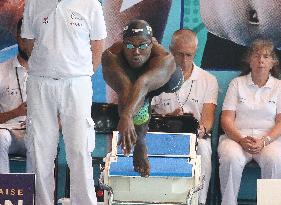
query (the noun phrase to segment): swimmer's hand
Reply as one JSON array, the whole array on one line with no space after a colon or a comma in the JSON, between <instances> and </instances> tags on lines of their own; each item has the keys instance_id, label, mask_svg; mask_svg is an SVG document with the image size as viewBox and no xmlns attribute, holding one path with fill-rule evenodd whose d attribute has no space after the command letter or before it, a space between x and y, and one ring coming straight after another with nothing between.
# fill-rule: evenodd
<instances>
[{"instance_id":1,"label":"swimmer's hand","mask_svg":"<svg viewBox=\"0 0 281 205\"><path fill-rule=\"evenodd\" d=\"M121 145L124 155L128 156L131 152L131 147L136 143L137 137L137 136L133 122L133 121L130 117L126 116L122 115L124 116L121 116L117 127L120 134L120 138L118 144L119 145Z\"/></svg>"}]
</instances>

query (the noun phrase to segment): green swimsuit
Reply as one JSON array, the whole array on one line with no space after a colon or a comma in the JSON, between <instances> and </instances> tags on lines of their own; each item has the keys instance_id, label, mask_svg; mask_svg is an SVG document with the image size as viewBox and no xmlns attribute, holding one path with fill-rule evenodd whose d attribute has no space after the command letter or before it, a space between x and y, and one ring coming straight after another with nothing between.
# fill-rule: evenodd
<instances>
[{"instance_id":1,"label":"green swimsuit","mask_svg":"<svg viewBox=\"0 0 281 205\"><path fill-rule=\"evenodd\" d=\"M133 118L134 125L139 125L137 126L144 124L148 121L150 117L149 110L149 102L147 101L146 100L143 106L142 106L138 112Z\"/></svg>"}]
</instances>

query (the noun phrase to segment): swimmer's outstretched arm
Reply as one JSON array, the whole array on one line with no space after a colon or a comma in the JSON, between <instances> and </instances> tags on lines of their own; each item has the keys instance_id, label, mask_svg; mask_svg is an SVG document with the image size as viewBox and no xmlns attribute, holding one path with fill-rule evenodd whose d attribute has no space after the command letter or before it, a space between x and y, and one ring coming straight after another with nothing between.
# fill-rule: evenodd
<instances>
[{"instance_id":1,"label":"swimmer's outstretched arm","mask_svg":"<svg viewBox=\"0 0 281 205\"><path fill-rule=\"evenodd\" d=\"M154 41L151 56L148 63L146 68L143 68L145 71L133 84L127 75L122 67L122 61L121 55L115 55L115 57L108 58L108 55L110 55L117 50L111 50L105 52L102 59L103 67L104 78L109 85L117 92L119 100L123 96L128 98L122 98L121 101L123 101L122 109L119 108L120 120L119 119L118 129L122 137L121 143L125 154L129 154L131 150L131 145L136 142L137 136L133 122L133 117L138 111L143 103L146 96L148 92L155 90L159 88L165 84L170 78L176 68L173 56L164 49L161 45Z\"/></svg>"},{"instance_id":2,"label":"swimmer's outstretched arm","mask_svg":"<svg viewBox=\"0 0 281 205\"><path fill-rule=\"evenodd\" d=\"M133 84L130 79L129 77L123 68L125 66L124 59L123 60L121 56L120 50L112 49L112 48L117 47L115 46L119 44L114 44L113 46L105 51L102 55L102 65L103 77L107 84L117 93L118 97L118 102L119 116L122 111L126 105L129 93L132 88Z\"/></svg>"}]
</instances>

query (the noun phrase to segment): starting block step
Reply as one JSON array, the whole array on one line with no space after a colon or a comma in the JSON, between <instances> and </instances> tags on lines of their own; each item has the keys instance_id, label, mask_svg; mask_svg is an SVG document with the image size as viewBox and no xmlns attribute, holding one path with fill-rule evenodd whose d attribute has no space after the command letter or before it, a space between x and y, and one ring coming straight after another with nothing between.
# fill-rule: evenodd
<instances>
[{"instance_id":1,"label":"starting block step","mask_svg":"<svg viewBox=\"0 0 281 205\"><path fill-rule=\"evenodd\" d=\"M148 151L148 155L173 156L177 156L181 157L188 156L192 156L196 155L195 147L196 139L195 135L193 134L189 134L183 133L179 134L163 133L147 133L145 139ZM122 151L120 146L118 146L117 153L117 155L123 155ZM116 137L119 138L119 135Z\"/></svg>"},{"instance_id":2,"label":"starting block step","mask_svg":"<svg viewBox=\"0 0 281 205\"><path fill-rule=\"evenodd\" d=\"M188 163L187 158L159 157L149 157L150 165L150 177L192 177L192 165ZM133 166L133 157L118 157L118 158L117 162L112 162L110 166L109 176L122 176L131 177L140 176L139 173L134 171Z\"/></svg>"}]
</instances>

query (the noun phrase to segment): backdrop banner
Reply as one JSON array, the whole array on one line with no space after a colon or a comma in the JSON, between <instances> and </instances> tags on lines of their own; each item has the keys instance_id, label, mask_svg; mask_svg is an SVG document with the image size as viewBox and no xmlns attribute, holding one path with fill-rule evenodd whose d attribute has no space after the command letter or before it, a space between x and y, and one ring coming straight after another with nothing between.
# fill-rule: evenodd
<instances>
[{"instance_id":1,"label":"backdrop banner","mask_svg":"<svg viewBox=\"0 0 281 205\"><path fill-rule=\"evenodd\" d=\"M10 173L12 174L0 174L0 205L33 205L34 203L35 189L35 174L16 174Z\"/></svg>"}]
</instances>

